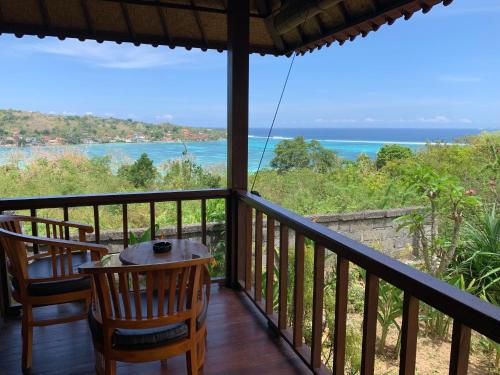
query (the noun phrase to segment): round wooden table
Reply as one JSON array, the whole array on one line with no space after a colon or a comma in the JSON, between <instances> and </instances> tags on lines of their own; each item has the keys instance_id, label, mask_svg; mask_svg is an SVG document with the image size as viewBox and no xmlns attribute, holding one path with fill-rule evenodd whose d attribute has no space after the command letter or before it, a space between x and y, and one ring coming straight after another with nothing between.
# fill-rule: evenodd
<instances>
[{"instance_id":1,"label":"round wooden table","mask_svg":"<svg viewBox=\"0 0 500 375\"><path fill-rule=\"evenodd\" d=\"M193 259L206 258L210 258L212 257L207 247L203 244L187 240L177 239L169 239L167 240L159 240L144 242L129 246L122 251L119 256L120 261L125 265L142 265L159 264L180 262ZM172 244L172 248L169 252L156 254L153 250L153 244L158 242L168 242Z\"/></svg>"}]
</instances>

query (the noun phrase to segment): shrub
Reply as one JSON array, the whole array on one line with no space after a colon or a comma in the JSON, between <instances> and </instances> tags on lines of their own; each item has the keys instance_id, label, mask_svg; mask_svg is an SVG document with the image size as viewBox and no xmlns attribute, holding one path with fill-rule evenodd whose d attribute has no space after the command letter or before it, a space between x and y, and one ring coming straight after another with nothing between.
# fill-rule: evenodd
<instances>
[{"instance_id":1,"label":"shrub","mask_svg":"<svg viewBox=\"0 0 500 375\"><path fill-rule=\"evenodd\" d=\"M411 149L407 147L396 144L386 144L378 151L376 161L376 165L379 170L386 165L390 161L398 161L412 157L413 153Z\"/></svg>"},{"instance_id":2,"label":"shrub","mask_svg":"<svg viewBox=\"0 0 500 375\"><path fill-rule=\"evenodd\" d=\"M473 196L473 191L465 190L455 178L445 175L441 175L431 168L427 166L416 165L413 169L409 170L406 179L408 188L414 191L422 200L424 207L397 219L401 224L398 229L408 228L410 232L418 237L424 263L425 271L435 277L441 277L455 257L455 253L459 243L460 233L467 210L478 205L480 201L477 197ZM426 229L429 224L430 230Z\"/></svg>"},{"instance_id":3,"label":"shrub","mask_svg":"<svg viewBox=\"0 0 500 375\"><path fill-rule=\"evenodd\" d=\"M154 167L153 162L145 152L140 157L140 158L130 165L123 165L119 168L118 172L118 176L122 177L132 183L136 188L145 187L152 185L156 178L158 174L158 170Z\"/></svg>"},{"instance_id":4,"label":"shrub","mask_svg":"<svg viewBox=\"0 0 500 375\"><path fill-rule=\"evenodd\" d=\"M274 156L270 164L272 168L282 172L297 169L301 169L310 168L316 172L323 173L331 171L339 166L339 160L335 152L324 148L318 141L314 140L308 142L302 137L297 137L291 140L284 140L277 144L274 151Z\"/></svg>"}]
</instances>

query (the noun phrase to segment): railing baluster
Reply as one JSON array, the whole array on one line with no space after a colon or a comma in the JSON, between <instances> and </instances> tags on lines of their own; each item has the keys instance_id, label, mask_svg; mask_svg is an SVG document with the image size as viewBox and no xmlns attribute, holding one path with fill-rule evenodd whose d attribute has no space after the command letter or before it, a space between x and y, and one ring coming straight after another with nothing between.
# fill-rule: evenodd
<instances>
[{"instance_id":1,"label":"railing baluster","mask_svg":"<svg viewBox=\"0 0 500 375\"><path fill-rule=\"evenodd\" d=\"M182 239L182 202L181 200L177 200L176 202L177 216L177 237L178 239Z\"/></svg>"},{"instance_id":2,"label":"railing baluster","mask_svg":"<svg viewBox=\"0 0 500 375\"><path fill-rule=\"evenodd\" d=\"M202 238L202 242L205 246L207 243L207 222L206 203L206 199L202 199L201 202L201 222Z\"/></svg>"},{"instance_id":3,"label":"railing baluster","mask_svg":"<svg viewBox=\"0 0 500 375\"><path fill-rule=\"evenodd\" d=\"M242 202L238 202L237 205L236 216L237 214L237 243L235 244L236 250L236 261L237 273L236 278L241 287L244 288L246 277L246 241L247 229L246 231L247 223L247 205Z\"/></svg>"},{"instance_id":4,"label":"railing baluster","mask_svg":"<svg viewBox=\"0 0 500 375\"><path fill-rule=\"evenodd\" d=\"M127 204L123 204L122 206L123 226L123 242L124 248L127 248L129 243L128 236L128 215Z\"/></svg>"},{"instance_id":5,"label":"railing baluster","mask_svg":"<svg viewBox=\"0 0 500 375\"><path fill-rule=\"evenodd\" d=\"M452 341L451 350L449 372L450 375L466 375L468 371L469 355L470 350L471 330L470 328L464 325L458 320L454 320L453 325Z\"/></svg>"},{"instance_id":6,"label":"railing baluster","mask_svg":"<svg viewBox=\"0 0 500 375\"><path fill-rule=\"evenodd\" d=\"M253 215L253 211L250 206L246 206L246 223L245 227L246 231L245 256L245 289L250 292L252 285L252 243Z\"/></svg>"},{"instance_id":7,"label":"railing baluster","mask_svg":"<svg viewBox=\"0 0 500 375\"><path fill-rule=\"evenodd\" d=\"M100 231L99 212L99 208L98 204L93 206L94 220L95 240L96 243L100 243Z\"/></svg>"},{"instance_id":8,"label":"railing baluster","mask_svg":"<svg viewBox=\"0 0 500 375\"><path fill-rule=\"evenodd\" d=\"M254 297L256 302L261 302L262 298L262 255L263 233L263 213L257 210L256 212L255 225L255 283L254 288L255 292Z\"/></svg>"},{"instance_id":9,"label":"railing baluster","mask_svg":"<svg viewBox=\"0 0 500 375\"><path fill-rule=\"evenodd\" d=\"M363 328L362 355L361 364L361 373L368 375L374 373L375 351L376 339L377 317L378 302L379 280L376 276L368 272L367 271L366 279L364 307Z\"/></svg>"},{"instance_id":10,"label":"railing baluster","mask_svg":"<svg viewBox=\"0 0 500 375\"><path fill-rule=\"evenodd\" d=\"M287 303L288 281L288 227L281 223L280 224L280 241L279 264L279 294L278 317L278 328L282 330L287 328Z\"/></svg>"},{"instance_id":11,"label":"railing baluster","mask_svg":"<svg viewBox=\"0 0 500 375\"><path fill-rule=\"evenodd\" d=\"M235 196L225 198L225 266L225 278L226 280L225 285L228 287L235 287L238 283L238 260L237 255L238 243L237 239L238 227L237 223L238 211L238 202Z\"/></svg>"},{"instance_id":12,"label":"railing baluster","mask_svg":"<svg viewBox=\"0 0 500 375\"><path fill-rule=\"evenodd\" d=\"M403 317L401 329L402 330L400 356L400 369L399 373L402 375L413 374L415 373L415 367L417 347L418 322L419 306L419 301L407 292L404 293L403 310Z\"/></svg>"},{"instance_id":13,"label":"railing baluster","mask_svg":"<svg viewBox=\"0 0 500 375\"><path fill-rule=\"evenodd\" d=\"M294 289L294 312L293 335L293 345L297 348L303 344L303 327L304 305L304 265L305 253L304 237L302 234L296 233L295 238L295 261L294 268L295 272Z\"/></svg>"},{"instance_id":14,"label":"railing baluster","mask_svg":"<svg viewBox=\"0 0 500 375\"><path fill-rule=\"evenodd\" d=\"M335 315L334 346L333 361L334 374L339 375L344 374L345 362L346 330L348 298L349 270L349 261L337 254L336 276Z\"/></svg>"},{"instance_id":15,"label":"railing baluster","mask_svg":"<svg viewBox=\"0 0 500 375\"><path fill-rule=\"evenodd\" d=\"M275 230L275 226L274 219L268 216L267 217L267 237L266 260L266 313L270 315L273 313L273 294L274 272L274 252Z\"/></svg>"},{"instance_id":16,"label":"railing baluster","mask_svg":"<svg viewBox=\"0 0 500 375\"><path fill-rule=\"evenodd\" d=\"M325 248L317 243L314 244L314 273L313 296L312 330L311 357L311 366L316 369L321 367L322 337L323 304L324 294L324 278Z\"/></svg>"},{"instance_id":17,"label":"railing baluster","mask_svg":"<svg viewBox=\"0 0 500 375\"><path fill-rule=\"evenodd\" d=\"M64 221L69 221L69 211L68 207L64 207L63 209L63 213ZM65 227L64 231L65 239L67 239L68 240L70 235L69 228L70 227Z\"/></svg>"},{"instance_id":18,"label":"railing baluster","mask_svg":"<svg viewBox=\"0 0 500 375\"><path fill-rule=\"evenodd\" d=\"M155 218L155 202L150 202L150 220L151 240L155 240L156 238L156 230L155 225L156 227Z\"/></svg>"},{"instance_id":19,"label":"railing baluster","mask_svg":"<svg viewBox=\"0 0 500 375\"><path fill-rule=\"evenodd\" d=\"M37 223L32 222L31 227L32 231L32 235L36 237L37 235L38 237L38 228ZM38 254L39 250L39 248L38 244L33 244L33 250L34 254ZM36 209L30 209L30 215L33 217L37 217L37 214Z\"/></svg>"}]
</instances>

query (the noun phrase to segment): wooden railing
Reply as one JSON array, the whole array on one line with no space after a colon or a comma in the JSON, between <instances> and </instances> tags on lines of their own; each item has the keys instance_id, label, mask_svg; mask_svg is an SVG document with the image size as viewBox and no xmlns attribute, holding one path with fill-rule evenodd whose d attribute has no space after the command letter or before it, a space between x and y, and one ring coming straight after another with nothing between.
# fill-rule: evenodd
<instances>
[{"instance_id":1,"label":"wooden railing","mask_svg":"<svg viewBox=\"0 0 500 375\"><path fill-rule=\"evenodd\" d=\"M335 316L333 346L333 374L343 374L345 365L346 330L350 263L365 270L365 296L363 316L361 374L374 374L379 281L384 280L404 292L402 325L402 339L400 351L400 374L414 374L416 365L417 335L419 324L419 302L421 301L453 318L452 340L450 362L450 374L467 374L471 329L495 341L500 343L500 309L458 289L331 230L247 192L238 192L238 279L243 289L276 330L315 373L331 373L322 362L322 331L324 308L324 290L325 250L336 254ZM303 320L304 312L304 244L306 238L314 242L314 261L311 345L305 345ZM295 234L293 274L294 286L288 286L289 276L288 272L289 230L293 230ZM277 310L273 298L275 243L278 243L278 287ZM267 232L265 262L265 288L263 291L263 243L264 215L266 219ZM287 291L293 287L292 321L289 325ZM279 241L275 241L275 229L279 224Z\"/></svg>"},{"instance_id":2,"label":"wooden railing","mask_svg":"<svg viewBox=\"0 0 500 375\"><path fill-rule=\"evenodd\" d=\"M109 205L121 205L122 213L123 245L128 245L128 204L149 204L150 226L154 238L155 218L155 204L159 202L176 202L176 217L177 237L182 238L182 201L200 201L202 241L207 242L207 199L222 199L226 200L226 236L227 242L226 277L229 283L235 279L273 327L314 373L331 373L322 361L325 284L325 253L336 254L335 308L333 348L333 374L344 374L350 264L365 270L365 296L363 317L361 374L374 374L379 283L382 279L404 292L402 327L402 341L400 351L400 374L415 373L419 311L420 300L453 318L452 340L450 362L450 374L467 374L471 329L495 341L500 343L500 309L454 287L436 279L342 235L247 192L233 192L223 189L211 190L134 193L10 199L0 200L0 212L29 210L32 216L37 216L37 210L60 208L65 220L71 220L69 207L92 207L96 242L100 241L99 207ZM305 254L307 241L312 241L314 254L312 321L309 344L304 341L304 306ZM279 273L276 281L274 273L276 243ZM294 265L289 265L289 245L294 249ZM6 277L3 271L2 294L5 299ZM289 269L294 269L293 285L289 285ZM287 293L293 289L293 301L289 305ZM294 244L288 244L291 230L295 235ZM275 282L278 290L277 300L272 297ZM33 227L34 235L39 228ZM5 270L5 262L0 269Z\"/></svg>"},{"instance_id":3,"label":"wooden railing","mask_svg":"<svg viewBox=\"0 0 500 375\"><path fill-rule=\"evenodd\" d=\"M226 219L229 206L230 191L226 189L209 189L207 190L167 191L149 192L119 193L88 195L47 197L37 197L0 199L0 213L7 211L20 211L29 210L29 216L37 217L37 210L48 209L61 209L65 221L71 220L69 208L77 208L88 207L93 210L93 223L87 223L93 225L96 244L101 242L101 230L99 209L103 206L116 205L121 205L122 217L123 246L127 248L129 241L129 204L149 204L149 226L151 230L151 238L156 238L155 228L156 220L156 211L155 204L162 202L175 202L176 206L175 212L177 233L177 238L183 238L183 227L182 216L183 212L182 201L200 201L201 219L201 241L207 245L207 201L211 199L224 199L226 203ZM5 273L5 260L4 255L0 253L0 294L3 312L6 313L9 308L7 281ZM33 235L38 235L39 227L34 224L31 229ZM70 234L67 230L64 237L69 238ZM38 249L34 246L33 252L37 253Z\"/></svg>"}]
</instances>

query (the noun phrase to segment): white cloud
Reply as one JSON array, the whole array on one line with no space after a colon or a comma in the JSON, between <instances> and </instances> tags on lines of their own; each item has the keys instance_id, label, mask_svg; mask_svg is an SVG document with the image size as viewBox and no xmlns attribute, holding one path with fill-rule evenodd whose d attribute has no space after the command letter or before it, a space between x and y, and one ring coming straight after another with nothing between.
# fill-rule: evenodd
<instances>
[{"instance_id":1,"label":"white cloud","mask_svg":"<svg viewBox=\"0 0 500 375\"><path fill-rule=\"evenodd\" d=\"M441 124L448 123L452 122L452 120L445 116L439 115L430 118L426 118L422 117L416 120L418 121L415 122L426 123L434 123Z\"/></svg>"},{"instance_id":2,"label":"white cloud","mask_svg":"<svg viewBox=\"0 0 500 375\"><path fill-rule=\"evenodd\" d=\"M363 119L363 122L369 123L382 122L382 120L376 119L371 117L367 117Z\"/></svg>"},{"instance_id":3,"label":"white cloud","mask_svg":"<svg viewBox=\"0 0 500 375\"><path fill-rule=\"evenodd\" d=\"M163 114L165 115L161 115L155 116L156 119L162 121L172 121L174 117L173 115L169 114Z\"/></svg>"},{"instance_id":4,"label":"white cloud","mask_svg":"<svg viewBox=\"0 0 500 375\"><path fill-rule=\"evenodd\" d=\"M438 77L439 80L444 82L459 83L476 83L481 82L481 78L480 77L468 76L463 76L447 75L443 75Z\"/></svg>"},{"instance_id":5,"label":"white cloud","mask_svg":"<svg viewBox=\"0 0 500 375\"><path fill-rule=\"evenodd\" d=\"M413 124L419 123L424 124L454 124L458 123L463 124L471 124L474 122L469 118L453 118L442 115L438 115L430 117L410 118L387 119L368 117L356 119L357 118L330 118L332 119L318 118L314 121L319 124L345 124L349 123L354 124Z\"/></svg>"},{"instance_id":6,"label":"white cloud","mask_svg":"<svg viewBox=\"0 0 500 375\"><path fill-rule=\"evenodd\" d=\"M18 49L33 53L39 53L57 55L81 61L89 65L106 68L123 69L141 69L170 66L182 64L192 60L196 51L192 51L188 52L183 50L170 50L164 47L154 48L150 46L142 46L138 47L128 44L119 45L111 43L104 43L100 44L92 41L81 42L76 40L70 39L63 42L48 39L43 42L38 41L34 43L19 45Z\"/></svg>"},{"instance_id":7,"label":"white cloud","mask_svg":"<svg viewBox=\"0 0 500 375\"><path fill-rule=\"evenodd\" d=\"M318 118L314 120L316 123L325 124L334 124L341 123L339 124L346 123L355 123L360 122L356 119L352 118L340 118L328 119L322 118Z\"/></svg>"}]
</instances>

